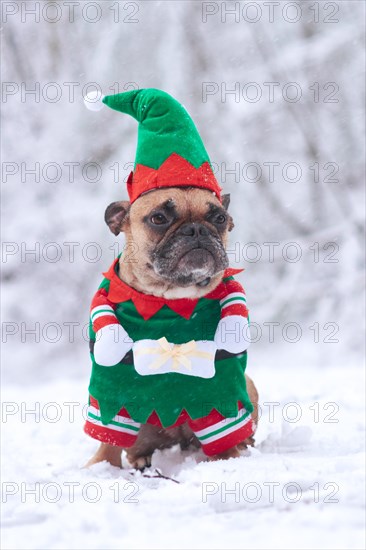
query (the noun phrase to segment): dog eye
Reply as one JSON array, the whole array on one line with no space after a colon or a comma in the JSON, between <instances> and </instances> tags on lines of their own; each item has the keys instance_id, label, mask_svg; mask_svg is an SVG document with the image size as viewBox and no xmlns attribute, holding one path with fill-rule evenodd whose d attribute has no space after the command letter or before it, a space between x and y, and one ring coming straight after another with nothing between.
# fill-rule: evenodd
<instances>
[{"instance_id":1,"label":"dog eye","mask_svg":"<svg viewBox=\"0 0 366 550\"><path fill-rule=\"evenodd\" d=\"M150 221L155 225L162 225L168 222L167 218L162 214L155 214L151 216Z\"/></svg>"},{"instance_id":2,"label":"dog eye","mask_svg":"<svg viewBox=\"0 0 366 550\"><path fill-rule=\"evenodd\" d=\"M219 214L215 219L215 223L222 224L226 222L226 216L222 214Z\"/></svg>"}]
</instances>

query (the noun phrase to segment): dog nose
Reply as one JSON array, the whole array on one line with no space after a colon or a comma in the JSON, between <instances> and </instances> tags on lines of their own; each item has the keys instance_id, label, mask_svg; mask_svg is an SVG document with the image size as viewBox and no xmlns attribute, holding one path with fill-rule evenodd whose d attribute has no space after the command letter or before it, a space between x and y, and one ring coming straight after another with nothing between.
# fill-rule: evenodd
<instances>
[{"instance_id":1,"label":"dog nose","mask_svg":"<svg viewBox=\"0 0 366 550\"><path fill-rule=\"evenodd\" d=\"M184 236L193 237L208 236L209 232L207 228L203 225L198 223L187 223L189 224L185 224L180 228L179 233L180 234Z\"/></svg>"}]
</instances>

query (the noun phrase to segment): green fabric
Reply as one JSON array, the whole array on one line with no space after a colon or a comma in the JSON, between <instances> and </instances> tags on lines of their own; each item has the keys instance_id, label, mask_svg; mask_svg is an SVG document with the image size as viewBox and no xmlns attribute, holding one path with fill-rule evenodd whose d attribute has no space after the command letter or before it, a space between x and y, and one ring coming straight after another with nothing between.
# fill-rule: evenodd
<instances>
[{"instance_id":1,"label":"green fabric","mask_svg":"<svg viewBox=\"0 0 366 550\"><path fill-rule=\"evenodd\" d=\"M103 97L103 102L111 108L131 116L139 122L138 133L138 141L135 165L141 164L157 170L172 153L176 153L190 162L195 168L199 168L206 161L210 162L209 158L196 127L186 109L170 95L160 90L151 88L131 91Z\"/></svg>"},{"instance_id":2,"label":"green fabric","mask_svg":"<svg viewBox=\"0 0 366 550\"><path fill-rule=\"evenodd\" d=\"M127 428L133 431L138 432L140 428L135 426L130 423L116 422L118 421L111 420L110 423L110 425ZM90 412L88 412L88 417L89 417L95 420L100 420L100 416L98 416Z\"/></svg>"},{"instance_id":3,"label":"green fabric","mask_svg":"<svg viewBox=\"0 0 366 550\"><path fill-rule=\"evenodd\" d=\"M250 413L254 409L247 394L244 374L247 360L246 352L240 356L215 362L216 375L210 380L176 373L158 374L143 377L137 373L133 366L121 363L112 367L101 366L96 363L92 353L92 374L89 389L90 394L99 402L102 424L108 424L121 408L125 407L135 422L145 423L152 412L156 411L164 428L173 425L184 408L193 420L205 416L214 408L225 416L235 416L238 411L237 404L239 400ZM213 340L220 317L220 301L202 298L198 302L190 320L183 318L164 305L162 309L146 321L140 316L131 300L119 304L116 309L116 316L133 340L166 338L169 342L180 344L193 340ZM110 282L105 278L100 286L108 291ZM90 338L95 341L95 335L90 324Z\"/></svg>"},{"instance_id":4,"label":"green fabric","mask_svg":"<svg viewBox=\"0 0 366 550\"><path fill-rule=\"evenodd\" d=\"M247 418L250 413L251 412L247 412L242 416L229 423L225 422L224 426L211 432L209 432L205 435L201 436L196 435L200 441L204 441L209 438L218 434L226 431L235 426L242 424Z\"/></svg>"}]
</instances>

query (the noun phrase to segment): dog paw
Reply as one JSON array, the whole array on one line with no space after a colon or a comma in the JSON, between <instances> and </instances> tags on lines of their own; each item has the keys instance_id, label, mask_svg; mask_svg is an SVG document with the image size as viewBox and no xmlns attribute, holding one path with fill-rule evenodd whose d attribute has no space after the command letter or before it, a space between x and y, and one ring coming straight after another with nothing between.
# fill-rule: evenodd
<instances>
[{"instance_id":1,"label":"dog paw","mask_svg":"<svg viewBox=\"0 0 366 550\"><path fill-rule=\"evenodd\" d=\"M240 449L238 450L245 450L249 447L255 447L255 440L253 436L252 436L243 441L236 446Z\"/></svg>"},{"instance_id":2,"label":"dog paw","mask_svg":"<svg viewBox=\"0 0 366 550\"><path fill-rule=\"evenodd\" d=\"M142 456L136 457L132 457L127 454L127 459L134 469L141 471L151 466L152 455Z\"/></svg>"}]
</instances>

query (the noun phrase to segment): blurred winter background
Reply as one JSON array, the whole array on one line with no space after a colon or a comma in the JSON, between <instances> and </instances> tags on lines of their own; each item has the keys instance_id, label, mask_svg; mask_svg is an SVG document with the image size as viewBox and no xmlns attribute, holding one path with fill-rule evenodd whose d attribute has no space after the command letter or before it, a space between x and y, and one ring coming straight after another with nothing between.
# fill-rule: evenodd
<instances>
[{"instance_id":1,"label":"blurred winter background","mask_svg":"<svg viewBox=\"0 0 366 550\"><path fill-rule=\"evenodd\" d=\"M255 379L257 368L264 382L291 371L315 388L323 382L325 399L334 368L349 372L361 387L365 332L364 321L364 51L365 3L357 1L319 2L249 2L137 1L129 2L3 2L3 100L2 267L3 381L15 388L45 381L55 388L74 383L86 391L89 371L88 345L85 333L90 299L105 271L123 246L123 238L111 235L102 218L107 204L126 197L125 181L134 161L138 123L109 109L94 114L84 108L82 95L97 85L105 94L135 88L154 87L166 90L185 105L198 127L224 190L231 193L231 209L235 222L230 245L230 264L246 268L241 280L248 294L255 341L250 350L249 371ZM36 15L28 14L25 7L36 9ZM301 395L294 384L291 396Z\"/></svg>"},{"instance_id":2,"label":"blurred winter background","mask_svg":"<svg viewBox=\"0 0 366 550\"><path fill-rule=\"evenodd\" d=\"M87 345L82 330L87 320L90 297L124 241L110 234L102 219L108 203L126 197L125 181L134 160L137 126L136 121L108 110L93 114L84 108L81 96L96 83L106 94L138 87L157 87L168 91L186 106L198 126L223 188L231 193L235 229L231 236L230 264L246 268L242 279L250 302L255 342L251 351L251 365L268 357L272 369L288 363L300 368L310 360L321 367L361 360L364 340L363 307L364 277L363 242L364 187L364 2L321 3L299 2L299 13L291 2L286 9L242 2L234 15L235 3L165 2L101 2L98 10L90 5L87 10L44 1L38 16L15 11L16 1L9 4L3 30L3 190L2 211L3 233L3 320L6 324L4 375L8 378L85 377L88 367ZM62 359L62 370L52 366Z\"/></svg>"}]
</instances>

